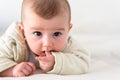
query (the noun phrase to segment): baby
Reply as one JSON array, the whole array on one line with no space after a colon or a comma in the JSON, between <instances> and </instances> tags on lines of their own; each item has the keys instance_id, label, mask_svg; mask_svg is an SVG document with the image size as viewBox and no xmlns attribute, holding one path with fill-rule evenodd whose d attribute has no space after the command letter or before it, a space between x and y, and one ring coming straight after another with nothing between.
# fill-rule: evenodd
<instances>
[{"instance_id":1,"label":"baby","mask_svg":"<svg viewBox=\"0 0 120 80\"><path fill-rule=\"evenodd\" d=\"M19 22L14 23L8 27L8 28L5 33L0 39L0 76L11 76L15 77L26 76L33 74L37 68L41 69L42 71L46 73L57 74L77 74L86 73L88 70L90 59L90 55L83 49L79 46L80 44L73 40L69 34L69 30L70 31L72 27L71 20L71 12L69 4L67 0L23 0L21 15L21 21Z\"/></svg>"}]
</instances>

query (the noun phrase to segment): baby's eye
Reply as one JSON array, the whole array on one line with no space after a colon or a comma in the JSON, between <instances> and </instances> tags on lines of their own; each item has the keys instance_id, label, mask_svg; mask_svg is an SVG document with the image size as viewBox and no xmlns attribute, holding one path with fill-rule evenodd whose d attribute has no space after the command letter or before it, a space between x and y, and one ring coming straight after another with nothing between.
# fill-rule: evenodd
<instances>
[{"instance_id":1,"label":"baby's eye","mask_svg":"<svg viewBox=\"0 0 120 80\"><path fill-rule=\"evenodd\" d=\"M55 32L53 35L56 37L58 37L62 35L62 33L60 32Z\"/></svg>"},{"instance_id":2,"label":"baby's eye","mask_svg":"<svg viewBox=\"0 0 120 80\"><path fill-rule=\"evenodd\" d=\"M42 34L43 33L37 31L33 33L35 36L41 36Z\"/></svg>"}]
</instances>

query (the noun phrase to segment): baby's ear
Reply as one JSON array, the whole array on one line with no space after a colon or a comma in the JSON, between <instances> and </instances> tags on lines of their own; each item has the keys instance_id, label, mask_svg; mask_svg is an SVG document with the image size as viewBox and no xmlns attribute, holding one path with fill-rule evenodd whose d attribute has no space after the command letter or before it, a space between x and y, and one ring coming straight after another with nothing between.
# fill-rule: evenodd
<instances>
[{"instance_id":1,"label":"baby's ear","mask_svg":"<svg viewBox=\"0 0 120 80\"><path fill-rule=\"evenodd\" d=\"M19 28L22 33L24 33L24 30L22 22L19 22L18 25Z\"/></svg>"},{"instance_id":2,"label":"baby's ear","mask_svg":"<svg viewBox=\"0 0 120 80\"><path fill-rule=\"evenodd\" d=\"M19 21L18 26L19 29L23 35L24 39L25 38L24 31L24 27L21 21L20 23Z\"/></svg>"},{"instance_id":3,"label":"baby's ear","mask_svg":"<svg viewBox=\"0 0 120 80\"><path fill-rule=\"evenodd\" d=\"M71 22L69 25L69 31L70 31L73 25Z\"/></svg>"}]
</instances>

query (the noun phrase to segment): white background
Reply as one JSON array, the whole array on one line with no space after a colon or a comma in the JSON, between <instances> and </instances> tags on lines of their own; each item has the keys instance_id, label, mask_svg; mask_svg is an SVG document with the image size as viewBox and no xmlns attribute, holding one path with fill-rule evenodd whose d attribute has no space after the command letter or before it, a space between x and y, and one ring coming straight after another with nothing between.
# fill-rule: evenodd
<instances>
[{"instance_id":1,"label":"white background","mask_svg":"<svg viewBox=\"0 0 120 80\"><path fill-rule=\"evenodd\" d=\"M73 32L81 34L90 34L107 35L120 34L120 5L120 0L68 0L70 3L72 11L72 22L74 26L73 28ZM2 32L5 30L3 29L9 26L13 21L18 21L20 20L20 16L21 4L22 0L0 0L0 32Z\"/></svg>"}]
</instances>

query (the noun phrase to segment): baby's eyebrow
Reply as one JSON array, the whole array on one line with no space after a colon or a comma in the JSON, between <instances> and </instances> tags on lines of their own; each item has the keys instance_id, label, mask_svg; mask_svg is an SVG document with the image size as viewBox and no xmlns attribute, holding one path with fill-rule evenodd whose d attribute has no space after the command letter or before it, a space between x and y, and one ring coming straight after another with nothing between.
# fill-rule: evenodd
<instances>
[{"instance_id":1,"label":"baby's eyebrow","mask_svg":"<svg viewBox=\"0 0 120 80\"><path fill-rule=\"evenodd\" d=\"M63 30L64 31L66 29L62 28L59 28L55 30Z\"/></svg>"},{"instance_id":2,"label":"baby's eyebrow","mask_svg":"<svg viewBox=\"0 0 120 80\"><path fill-rule=\"evenodd\" d=\"M51 30L56 30L61 31L65 31L65 28L61 27L56 27L58 28L51 28ZM35 27L30 27L31 29L38 30L44 30L44 28L38 27L37 27L33 26ZM50 30L50 29L49 28L49 30Z\"/></svg>"}]
</instances>

